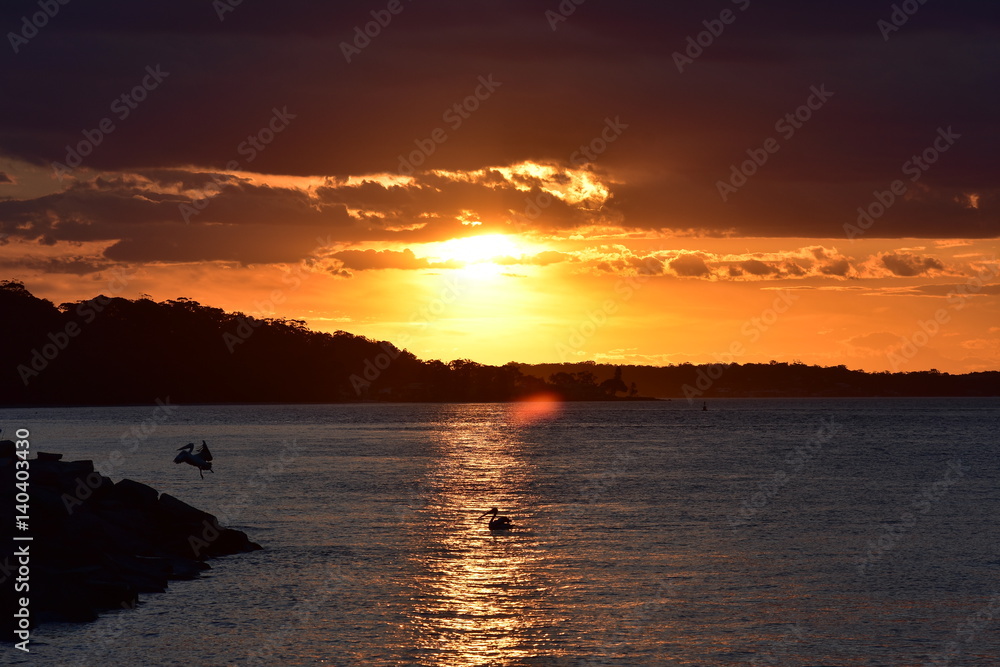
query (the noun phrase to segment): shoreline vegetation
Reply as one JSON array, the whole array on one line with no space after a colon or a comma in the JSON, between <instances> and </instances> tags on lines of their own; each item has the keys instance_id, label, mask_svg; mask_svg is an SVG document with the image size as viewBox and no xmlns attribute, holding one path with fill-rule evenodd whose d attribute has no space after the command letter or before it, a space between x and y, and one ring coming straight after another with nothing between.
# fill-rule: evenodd
<instances>
[{"instance_id":1,"label":"shoreline vegetation","mask_svg":"<svg viewBox=\"0 0 1000 667\"><path fill-rule=\"evenodd\" d=\"M508 402L543 395L567 401L686 399L692 402L710 398L765 397L967 397L1000 395L1000 370L955 375L935 370L869 373L840 366L825 367L786 362L651 366L581 363L484 365L470 360L424 361L386 341L378 341L341 331L330 334L308 330L304 321L275 318L258 319L241 313L231 313L184 298L157 302L145 297L133 300L99 295L91 299L58 305L32 295L20 281L0 281L0 312L4 312L4 343L0 348L0 403L7 406L148 405L167 396L173 404L307 404L387 402Z\"/></svg>"}]
</instances>

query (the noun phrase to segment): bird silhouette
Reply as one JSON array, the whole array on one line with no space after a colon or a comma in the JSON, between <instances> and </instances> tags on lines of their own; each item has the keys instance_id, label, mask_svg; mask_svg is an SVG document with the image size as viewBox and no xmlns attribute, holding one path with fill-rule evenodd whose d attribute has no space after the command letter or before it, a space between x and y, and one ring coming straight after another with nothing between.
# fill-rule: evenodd
<instances>
[{"instance_id":1,"label":"bird silhouette","mask_svg":"<svg viewBox=\"0 0 1000 667\"><path fill-rule=\"evenodd\" d=\"M195 450L195 445L190 443L178 449L178 453L174 459L174 464L187 463L198 468L200 477L203 479L203 471L215 472L212 469L212 463L213 457L204 439L201 445Z\"/></svg>"},{"instance_id":2,"label":"bird silhouette","mask_svg":"<svg viewBox=\"0 0 1000 667\"><path fill-rule=\"evenodd\" d=\"M492 514L493 518L489 520L488 526L490 530L503 530L513 528L514 525L509 517L505 516L498 516L498 508L494 507L485 512L479 517L480 519L488 515Z\"/></svg>"}]
</instances>

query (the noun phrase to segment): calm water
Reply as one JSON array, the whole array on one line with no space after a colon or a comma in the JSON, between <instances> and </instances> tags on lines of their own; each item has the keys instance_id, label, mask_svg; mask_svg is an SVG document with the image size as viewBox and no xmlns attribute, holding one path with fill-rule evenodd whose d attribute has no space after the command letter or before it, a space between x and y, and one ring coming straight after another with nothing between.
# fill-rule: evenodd
<instances>
[{"instance_id":1,"label":"calm water","mask_svg":"<svg viewBox=\"0 0 1000 667\"><path fill-rule=\"evenodd\" d=\"M110 613L91 625L53 624L36 630L30 657L5 646L5 657L16 664L101 665L616 665L1000 665L1000 405L995 399L713 400L705 412L684 402L567 405L549 414L523 414L510 404L180 407L131 450L120 437L155 416L154 407L0 410L0 426L31 429L33 450L63 452L67 459L91 458L106 475L137 479L213 513L248 533L267 550L218 560L202 580L172 583L166 594L144 595L139 610ZM213 448L216 473L200 480L194 468L171 463L176 447L205 438ZM514 519L517 530L493 536L476 517L494 505ZM124 455L120 466L107 463L116 448Z\"/></svg>"}]
</instances>

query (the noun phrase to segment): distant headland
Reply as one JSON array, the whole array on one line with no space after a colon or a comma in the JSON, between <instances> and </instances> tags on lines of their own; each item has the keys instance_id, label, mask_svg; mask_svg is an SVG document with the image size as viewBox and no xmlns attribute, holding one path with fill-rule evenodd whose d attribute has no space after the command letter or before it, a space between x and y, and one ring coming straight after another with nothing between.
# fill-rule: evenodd
<instances>
[{"instance_id":1,"label":"distant headland","mask_svg":"<svg viewBox=\"0 0 1000 667\"><path fill-rule=\"evenodd\" d=\"M725 397L1000 396L1000 370L956 375L930 371L866 373L841 366L824 367L784 362L698 365L684 364L663 367L582 363L489 366L468 360L424 361L386 341L378 341L340 331L331 334L311 331L303 321L274 318L259 319L204 305L186 298L157 302L145 297L133 300L103 296L59 306L31 294L20 281L0 281L0 312L4 312L3 341L0 351L0 405L118 405L149 404L168 396L173 404L389 402L503 402L544 394L571 401L604 400L699 399Z\"/></svg>"}]
</instances>

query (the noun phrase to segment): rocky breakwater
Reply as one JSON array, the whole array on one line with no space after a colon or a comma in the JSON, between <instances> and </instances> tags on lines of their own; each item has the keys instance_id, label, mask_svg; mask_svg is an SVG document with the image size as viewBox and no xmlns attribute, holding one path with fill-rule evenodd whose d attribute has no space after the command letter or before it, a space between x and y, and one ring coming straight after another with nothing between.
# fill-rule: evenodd
<instances>
[{"instance_id":1,"label":"rocky breakwater","mask_svg":"<svg viewBox=\"0 0 1000 667\"><path fill-rule=\"evenodd\" d=\"M63 462L60 455L41 454L30 460L28 529L22 533L17 522L14 442L0 442L0 520L3 526L0 548L0 585L8 620L22 597L29 597L32 625L52 621L90 621L102 610L135 607L140 593L164 592L170 580L193 579L209 568L206 559L262 549L242 532L220 526L217 518L147 485L127 479L115 482L95 471L91 460ZM31 565L27 572L20 570L18 553L28 547ZM32 536L30 541L14 541L13 536ZM19 572L26 579L18 586Z\"/></svg>"}]
</instances>

